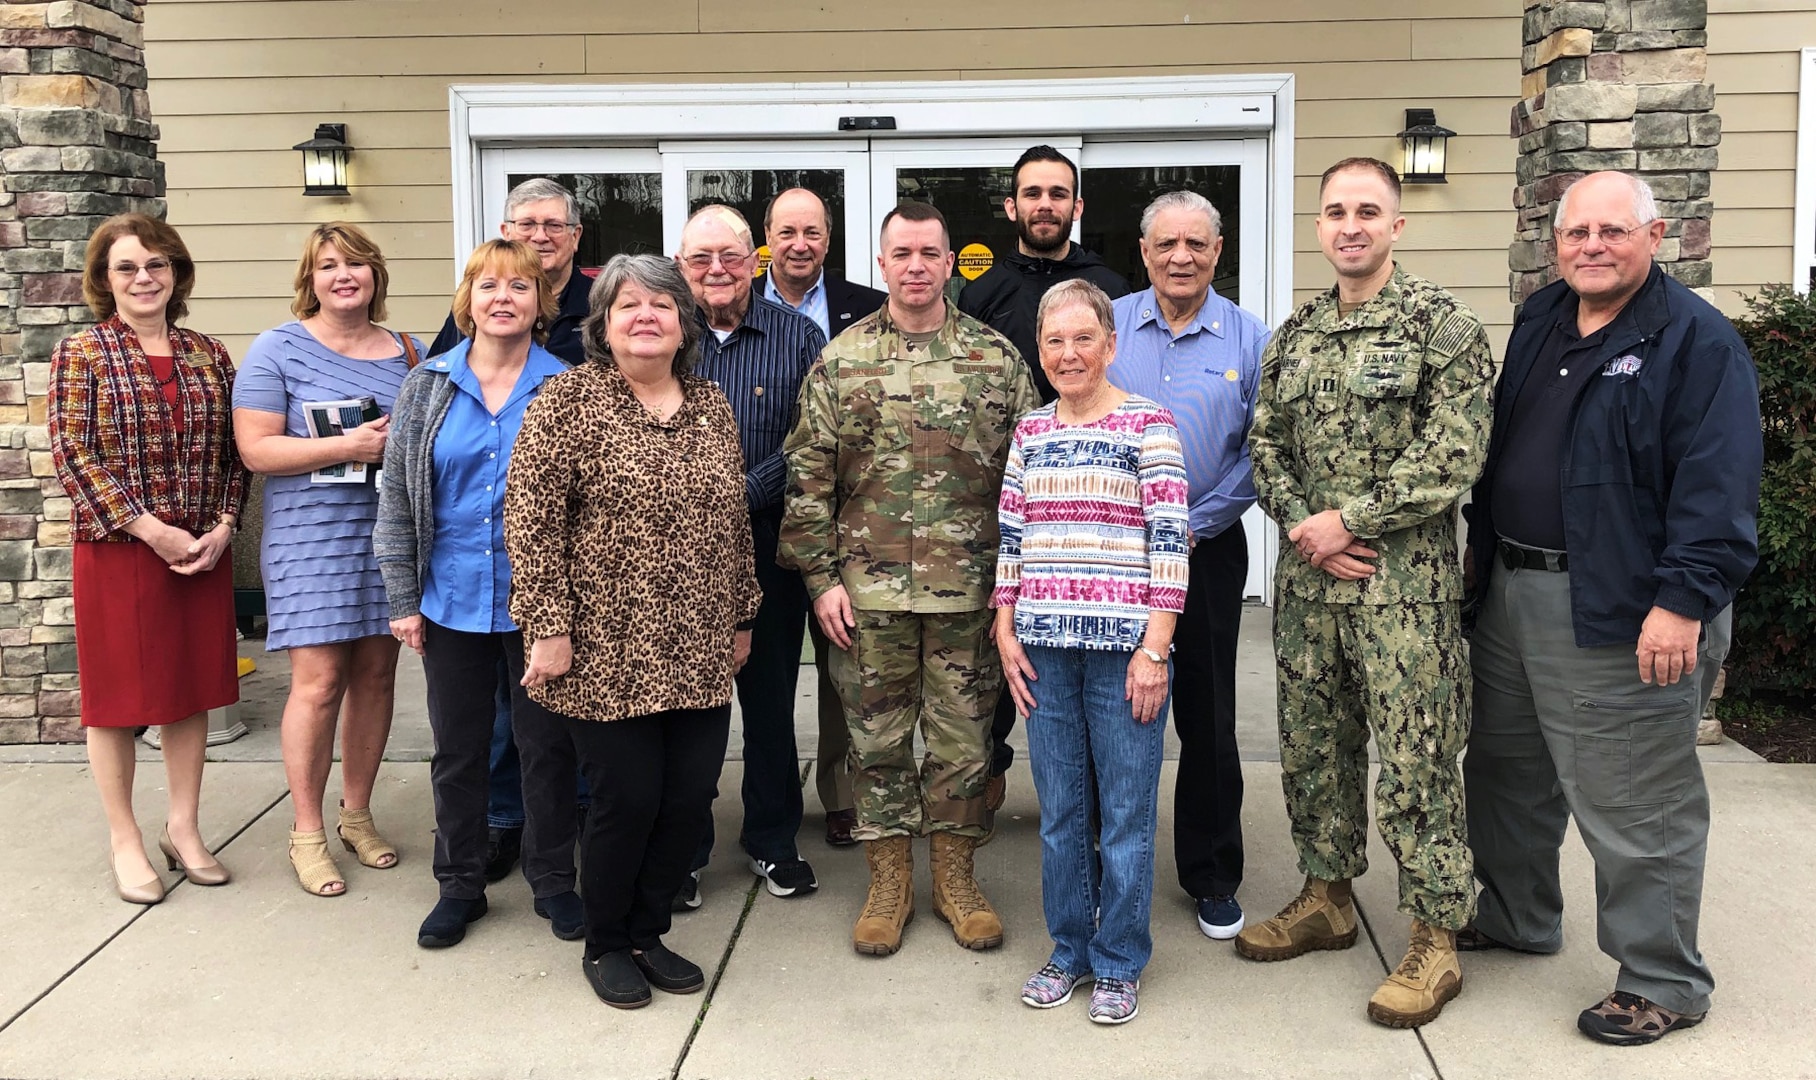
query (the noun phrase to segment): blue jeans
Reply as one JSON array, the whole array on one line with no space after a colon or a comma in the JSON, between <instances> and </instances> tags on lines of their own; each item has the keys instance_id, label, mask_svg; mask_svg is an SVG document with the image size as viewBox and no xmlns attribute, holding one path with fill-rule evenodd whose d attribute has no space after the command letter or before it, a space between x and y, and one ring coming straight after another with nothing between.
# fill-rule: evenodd
<instances>
[{"instance_id":1,"label":"blue jeans","mask_svg":"<svg viewBox=\"0 0 1816 1080\"><path fill-rule=\"evenodd\" d=\"M526 820L519 756L513 735L510 687L512 683L504 663L500 661L499 686L495 701L495 713L489 752L489 779L487 824L489 828L523 828ZM585 778L582 774L578 779L578 805L585 808L590 802L590 792Z\"/></svg>"},{"instance_id":2,"label":"blue jeans","mask_svg":"<svg viewBox=\"0 0 1816 1080\"><path fill-rule=\"evenodd\" d=\"M1050 961L1071 974L1136 981L1152 955L1150 919L1160 774L1164 751L1166 703L1153 723L1138 724L1124 695L1130 652L1026 646L1026 653L1039 677L1030 687L1038 704L1026 721L1030 766L1041 808L1043 910L1054 948ZM1094 854L1090 826L1094 803L1101 817L1100 852Z\"/></svg>"}]
</instances>

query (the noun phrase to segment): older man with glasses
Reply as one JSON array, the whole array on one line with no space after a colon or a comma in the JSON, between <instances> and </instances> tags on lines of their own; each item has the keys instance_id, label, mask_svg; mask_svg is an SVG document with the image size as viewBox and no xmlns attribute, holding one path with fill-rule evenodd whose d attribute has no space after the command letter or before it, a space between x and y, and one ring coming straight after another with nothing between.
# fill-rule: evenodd
<instances>
[{"instance_id":1,"label":"older man with glasses","mask_svg":"<svg viewBox=\"0 0 1816 1080\"><path fill-rule=\"evenodd\" d=\"M582 232L575 195L554 180L538 176L515 186L507 196L500 234L504 239L522 242L536 251L558 301L558 312L548 334L546 349L572 367L584 360L579 328L589 309L590 277L574 272L574 262ZM509 696L501 691L492 740L486 880L496 882L508 875L520 856L525 816L518 757L512 734ZM451 350L464 339L451 312L428 352L430 358ZM579 788L582 805L587 801L587 789L583 778Z\"/></svg>"},{"instance_id":2,"label":"older man with glasses","mask_svg":"<svg viewBox=\"0 0 1816 1080\"><path fill-rule=\"evenodd\" d=\"M799 575L779 568L776 557L787 471L782 445L794 422L801 383L827 341L810 318L752 294L756 249L748 223L739 212L717 203L699 209L684 227L677 260L695 298L704 328L696 374L714 380L729 400L737 424L746 468L745 487L763 605L752 623L751 657L736 677L743 735L743 825L739 838L752 870L776 897L802 897L818 889L814 871L798 854L796 839L804 813L794 726L795 699L808 606L808 595ZM714 839L710 830L674 903L678 912L700 906L699 874L708 861Z\"/></svg>"}]
</instances>

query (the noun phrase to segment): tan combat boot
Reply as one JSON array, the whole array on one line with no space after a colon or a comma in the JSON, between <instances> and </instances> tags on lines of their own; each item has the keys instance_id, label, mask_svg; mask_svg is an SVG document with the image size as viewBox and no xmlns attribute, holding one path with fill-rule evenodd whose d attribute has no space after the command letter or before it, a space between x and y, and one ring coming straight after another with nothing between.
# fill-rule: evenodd
<instances>
[{"instance_id":1,"label":"tan combat boot","mask_svg":"<svg viewBox=\"0 0 1816 1080\"><path fill-rule=\"evenodd\" d=\"M1369 1017L1379 1023L1394 1028L1418 1027L1436 1018L1446 1002L1460 994L1462 979L1454 931L1434 927L1414 919L1408 951L1397 969L1389 975L1370 1000L1367 1010Z\"/></svg>"},{"instance_id":2,"label":"tan combat boot","mask_svg":"<svg viewBox=\"0 0 1816 1080\"><path fill-rule=\"evenodd\" d=\"M853 945L858 953L887 957L899 950L904 927L913 919L912 838L907 836L892 836L864 842L871 878L866 903L853 929Z\"/></svg>"},{"instance_id":3,"label":"tan combat boot","mask_svg":"<svg viewBox=\"0 0 1816 1080\"><path fill-rule=\"evenodd\" d=\"M946 831L935 831L930 838L931 862L933 877L933 897L936 915L952 926L956 940L967 949L983 950L1000 946L1004 940L1003 927L999 917L977 886L973 872L973 855L978 840Z\"/></svg>"},{"instance_id":4,"label":"tan combat boot","mask_svg":"<svg viewBox=\"0 0 1816 1080\"><path fill-rule=\"evenodd\" d=\"M1328 882L1308 877L1299 895L1274 917L1244 930L1235 938L1235 948L1243 956L1260 961L1276 961L1290 959L1311 951L1345 949L1354 945L1359 934L1349 881Z\"/></svg>"}]
</instances>

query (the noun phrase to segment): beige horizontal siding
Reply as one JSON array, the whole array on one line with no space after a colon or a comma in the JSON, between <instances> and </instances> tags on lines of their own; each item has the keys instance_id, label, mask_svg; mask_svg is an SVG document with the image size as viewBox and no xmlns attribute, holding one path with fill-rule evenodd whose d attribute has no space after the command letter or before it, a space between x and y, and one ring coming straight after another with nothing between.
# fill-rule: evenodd
<instances>
[{"instance_id":1,"label":"beige horizontal siding","mask_svg":"<svg viewBox=\"0 0 1816 1080\"><path fill-rule=\"evenodd\" d=\"M1449 185L1407 189L1403 260L1409 268L1454 288L1490 323L1498 346L1511 315L1506 290L1514 146L1506 131L1519 84L1520 18L1503 0L1384 0L1361 6L1329 0L1048 0L1035 6L990 0L930 0L906 6L855 0L724 0L630 5L579 0L232 0L160 0L146 9L152 106L168 171L171 213L202 263L191 323L241 349L258 330L286 319L290 278L301 239L312 224L339 216L368 224L392 263L393 325L428 333L444 315L452 252L448 88L451 82L547 83L872 81L1292 73L1297 79L1293 285L1304 296L1331 280L1311 226L1318 172L1337 157L1368 153L1395 160L1406 107L1432 107L1453 130ZM301 196L298 155L288 148L325 121L345 122L354 146L351 198L328 201Z\"/></svg>"},{"instance_id":2,"label":"beige horizontal siding","mask_svg":"<svg viewBox=\"0 0 1816 1080\"><path fill-rule=\"evenodd\" d=\"M1788 282L1792 276L1793 230L1800 47L1816 46L1816 9L1783 0L1711 0L1709 28L1710 80L1715 86L1724 132L1720 150L1720 167L1711 180L1711 197L1716 207L1712 230L1714 286L1718 305L1733 317L1745 312L1743 297L1757 292L1767 283Z\"/></svg>"}]
</instances>

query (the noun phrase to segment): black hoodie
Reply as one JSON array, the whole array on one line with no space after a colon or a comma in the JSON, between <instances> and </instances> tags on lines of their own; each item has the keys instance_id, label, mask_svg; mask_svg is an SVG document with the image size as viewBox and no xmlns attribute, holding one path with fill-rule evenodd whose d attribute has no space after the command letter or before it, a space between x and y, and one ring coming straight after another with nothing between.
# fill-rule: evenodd
<instances>
[{"instance_id":1,"label":"black hoodie","mask_svg":"<svg viewBox=\"0 0 1816 1080\"><path fill-rule=\"evenodd\" d=\"M1053 260L1022 254L1018 246L977 279L964 285L957 302L962 312L978 319L1009 338L1027 364L1043 402L1051 402L1057 396L1040 365L1036 337L1036 314L1039 300L1051 286L1081 277L1102 289L1113 300L1132 291L1126 281L1095 254L1073 242L1065 259Z\"/></svg>"}]
</instances>

